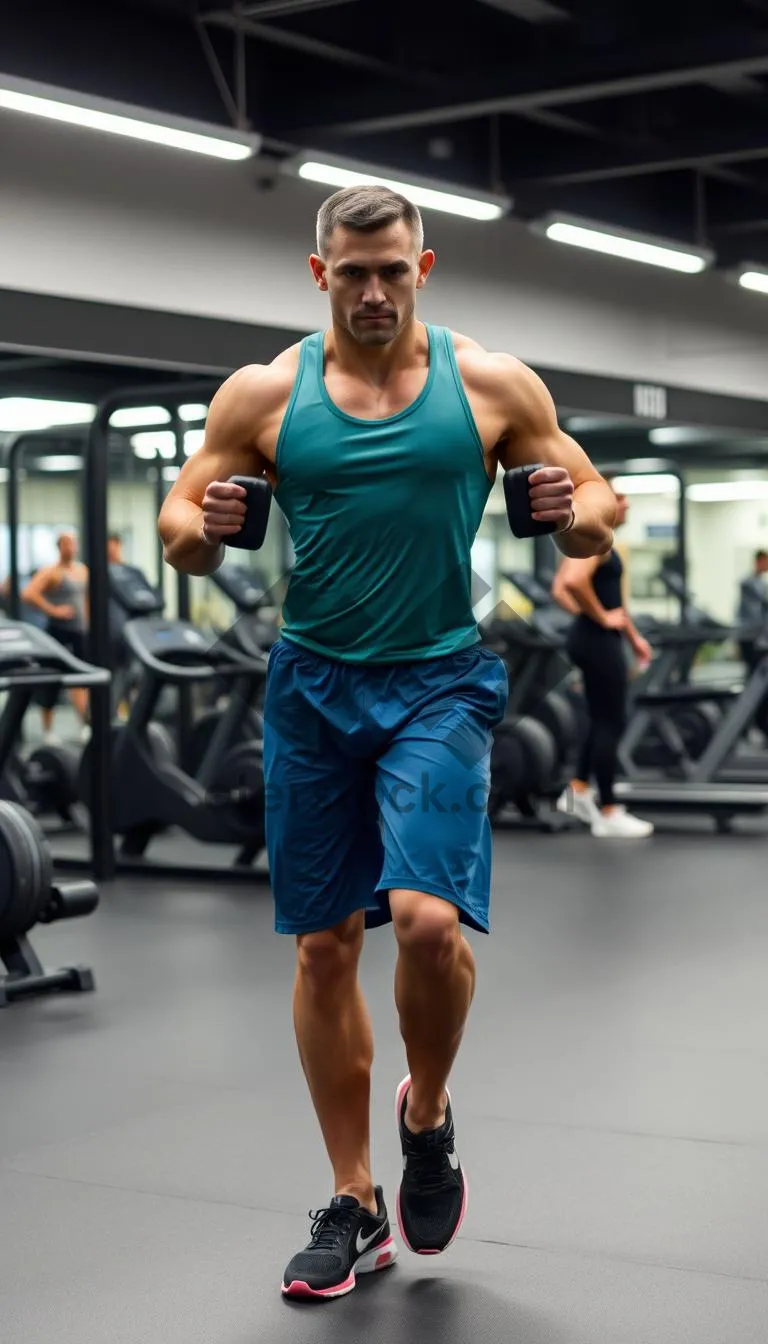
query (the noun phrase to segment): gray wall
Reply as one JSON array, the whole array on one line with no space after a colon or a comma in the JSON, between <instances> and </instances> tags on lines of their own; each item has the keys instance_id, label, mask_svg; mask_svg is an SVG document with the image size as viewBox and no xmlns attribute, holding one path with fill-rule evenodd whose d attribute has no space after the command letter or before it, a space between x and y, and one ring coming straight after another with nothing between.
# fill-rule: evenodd
<instances>
[{"instance_id":1,"label":"gray wall","mask_svg":"<svg viewBox=\"0 0 768 1344\"><path fill-rule=\"evenodd\" d=\"M0 287L301 329L324 326L327 311L324 299L313 291L305 263L312 243L313 214L325 192L308 184L283 181L272 193L257 189L255 166L226 164L4 113L0 141ZM427 217L428 239L439 253L439 264L422 301L422 316L467 332L490 347L509 350L534 363L740 394L765 395L768 363L768 300L736 290L716 276L682 277L566 249L536 238L517 223L475 224L432 214Z\"/></svg>"}]
</instances>

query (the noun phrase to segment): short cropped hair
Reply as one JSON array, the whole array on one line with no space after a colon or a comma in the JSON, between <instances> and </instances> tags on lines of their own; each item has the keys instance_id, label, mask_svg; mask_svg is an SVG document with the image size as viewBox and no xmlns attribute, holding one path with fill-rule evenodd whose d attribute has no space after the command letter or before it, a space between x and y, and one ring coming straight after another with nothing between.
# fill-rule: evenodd
<instances>
[{"instance_id":1,"label":"short cropped hair","mask_svg":"<svg viewBox=\"0 0 768 1344\"><path fill-rule=\"evenodd\" d=\"M760 549L755 552L754 558L755 562L759 562L768 559L768 553L764 549Z\"/></svg>"},{"instance_id":2,"label":"short cropped hair","mask_svg":"<svg viewBox=\"0 0 768 1344\"><path fill-rule=\"evenodd\" d=\"M107 537L107 541L122 544L122 537L120 533L116 532L110 532Z\"/></svg>"},{"instance_id":3,"label":"short cropped hair","mask_svg":"<svg viewBox=\"0 0 768 1344\"><path fill-rule=\"evenodd\" d=\"M421 214L417 207L404 196L384 186L372 185L344 188L333 195L321 206L317 219L317 249L320 256L326 256L331 236L337 227L343 227L362 232L375 232L402 220L409 226L419 253L423 250L424 231Z\"/></svg>"}]
</instances>

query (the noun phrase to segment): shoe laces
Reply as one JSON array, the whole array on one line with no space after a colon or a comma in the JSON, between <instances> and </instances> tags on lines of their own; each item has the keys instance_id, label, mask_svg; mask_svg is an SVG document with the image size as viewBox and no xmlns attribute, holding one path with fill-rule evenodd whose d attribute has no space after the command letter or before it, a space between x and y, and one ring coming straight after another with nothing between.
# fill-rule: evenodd
<instances>
[{"instance_id":1,"label":"shoe laces","mask_svg":"<svg viewBox=\"0 0 768 1344\"><path fill-rule=\"evenodd\" d=\"M408 1175L423 1193L427 1194L439 1191L444 1186L446 1177L446 1157L447 1147L444 1138L430 1134L423 1146L408 1145Z\"/></svg>"},{"instance_id":2,"label":"shoe laces","mask_svg":"<svg viewBox=\"0 0 768 1344\"><path fill-rule=\"evenodd\" d=\"M345 1209L336 1207L313 1211L309 1210L309 1217L313 1220L311 1230L311 1243L313 1249L333 1250L337 1247L344 1236L350 1229L352 1217L351 1212Z\"/></svg>"}]
</instances>

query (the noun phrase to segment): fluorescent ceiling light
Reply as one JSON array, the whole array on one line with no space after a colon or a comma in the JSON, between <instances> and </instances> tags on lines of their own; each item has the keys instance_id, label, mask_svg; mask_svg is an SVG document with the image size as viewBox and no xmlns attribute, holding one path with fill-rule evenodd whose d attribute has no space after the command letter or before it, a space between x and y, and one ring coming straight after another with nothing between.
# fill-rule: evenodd
<instances>
[{"instance_id":1,"label":"fluorescent ceiling light","mask_svg":"<svg viewBox=\"0 0 768 1344\"><path fill-rule=\"evenodd\" d=\"M65 123L228 160L250 159L261 147L261 136L129 105L2 74L0 78L0 108L30 114Z\"/></svg>"},{"instance_id":2,"label":"fluorescent ceiling light","mask_svg":"<svg viewBox=\"0 0 768 1344\"><path fill-rule=\"evenodd\" d=\"M658 473L664 473L669 466L669 462L660 458L635 458L627 461L626 466L634 472L640 472L657 474Z\"/></svg>"},{"instance_id":3,"label":"fluorescent ceiling light","mask_svg":"<svg viewBox=\"0 0 768 1344\"><path fill-rule=\"evenodd\" d=\"M366 185L383 185L406 196L416 206L440 211L480 221L498 220L508 212L512 203L509 198L482 193L464 193L454 185L432 182L428 179L403 180L391 175L391 170L381 169L368 165L359 165L325 156L320 160L306 153L284 163L284 171L295 173L302 179L338 188Z\"/></svg>"},{"instance_id":4,"label":"fluorescent ceiling light","mask_svg":"<svg viewBox=\"0 0 768 1344\"><path fill-rule=\"evenodd\" d=\"M39 471L54 472L69 472L81 469L83 464L83 457L72 455L53 455L40 457L34 464Z\"/></svg>"},{"instance_id":5,"label":"fluorescent ceiling light","mask_svg":"<svg viewBox=\"0 0 768 1344\"><path fill-rule=\"evenodd\" d=\"M570 416L565 419L564 424L567 429L574 432L609 431L623 428L628 424L633 423L633 417L591 416Z\"/></svg>"},{"instance_id":6,"label":"fluorescent ceiling light","mask_svg":"<svg viewBox=\"0 0 768 1344\"><path fill-rule=\"evenodd\" d=\"M735 502L768 499L768 480L763 479L755 480L734 480L696 483L689 486L686 492L687 498L693 502Z\"/></svg>"},{"instance_id":7,"label":"fluorescent ceiling light","mask_svg":"<svg viewBox=\"0 0 768 1344\"><path fill-rule=\"evenodd\" d=\"M201 428L186 431L184 437L184 451L186 456L189 457L200 449L203 445L205 437L205 430Z\"/></svg>"},{"instance_id":8,"label":"fluorescent ceiling light","mask_svg":"<svg viewBox=\"0 0 768 1344\"><path fill-rule=\"evenodd\" d=\"M40 398L16 397L0 398L0 432L19 432L41 430L64 425L83 425L92 423L97 409L92 405L68 401L57 401Z\"/></svg>"},{"instance_id":9,"label":"fluorescent ceiling light","mask_svg":"<svg viewBox=\"0 0 768 1344\"><path fill-rule=\"evenodd\" d=\"M136 457L147 460L154 460L158 455L165 459L173 459L176 454L176 442L174 434L170 431L148 431L137 433L131 437L131 444Z\"/></svg>"},{"instance_id":10,"label":"fluorescent ceiling light","mask_svg":"<svg viewBox=\"0 0 768 1344\"><path fill-rule=\"evenodd\" d=\"M740 286L753 291L768 294L768 272L755 269L751 267L743 270L739 275L738 282Z\"/></svg>"},{"instance_id":11,"label":"fluorescent ceiling light","mask_svg":"<svg viewBox=\"0 0 768 1344\"><path fill-rule=\"evenodd\" d=\"M633 261L640 262L690 274L701 272L713 262L713 254L708 250L681 246L675 243L570 216L550 214L532 224L534 231L543 233L551 240Z\"/></svg>"},{"instance_id":12,"label":"fluorescent ceiling light","mask_svg":"<svg viewBox=\"0 0 768 1344\"><path fill-rule=\"evenodd\" d=\"M649 441L658 446L668 446L701 443L711 441L719 436L711 430L684 426L663 426L649 431Z\"/></svg>"},{"instance_id":13,"label":"fluorescent ceiling light","mask_svg":"<svg viewBox=\"0 0 768 1344\"><path fill-rule=\"evenodd\" d=\"M147 407L131 407L123 408L112 413L109 423L116 428L137 428L143 426L152 426L169 423L171 418L169 412L161 407L145 406Z\"/></svg>"},{"instance_id":14,"label":"fluorescent ceiling light","mask_svg":"<svg viewBox=\"0 0 768 1344\"><path fill-rule=\"evenodd\" d=\"M204 404L184 404L178 407L179 417L186 422L193 422L205 420L208 414L208 406Z\"/></svg>"},{"instance_id":15,"label":"fluorescent ceiling light","mask_svg":"<svg viewBox=\"0 0 768 1344\"><path fill-rule=\"evenodd\" d=\"M674 475L664 473L655 475L620 476L613 479L612 484L618 493L628 495L675 495L679 493L679 481Z\"/></svg>"},{"instance_id":16,"label":"fluorescent ceiling light","mask_svg":"<svg viewBox=\"0 0 768 1344\"><path fill-rule=\"evenodd\" d=\"M157 456L170 461L176 456L176 441L173 432L160 430L137 433L131 437L131 443L135 456L141 459L152 460ZM201 428L186 431L184 435L184 451L186 456L190 456L202 446L205 436L205 430Z\"/></svg>"}]
</instances>

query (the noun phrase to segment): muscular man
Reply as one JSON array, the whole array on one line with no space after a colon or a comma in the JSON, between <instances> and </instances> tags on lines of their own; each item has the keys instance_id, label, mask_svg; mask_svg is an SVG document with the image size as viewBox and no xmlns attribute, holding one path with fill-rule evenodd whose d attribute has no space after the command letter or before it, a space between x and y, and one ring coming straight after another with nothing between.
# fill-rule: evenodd
<instances>
[{"instance_id":1,"label":"muscular man","mask_svg":"<svg viewBox=\"0 0 768 1344\"><path fill-rule=\"evenodd\" d=\"M333 1171L334 1197L314 1218L310 1243L286 1267L282 1292L301 1297L337 1297L355 1287L355 1274L391 1265L396 1255L382 1192L371 1176L368 1120L373 1037L357 975L365 928L392 921L398 945L395 997L409 1069L395 1100L405 1170L396 1205L402 1238L416 1252L438 1254L455 1239L466 1210L466 1183L456 1147L448 1080L474 992L475 964L461 925L488 933L491 841L486 809L491 733L504 714L508 684L501 660L481 647L471 601L471 549L497 469L540 461L548 466L532 479L535 517L556 524L562 551L582 558L611 549L614 496L574 441L560 433L549 392L531 371L506 354L487 354L474 340L417 321L414 302L436 259L423 245L422 218L409 201L382 187L338 192L321 207L311 271L317 286L331 298L332 330L310 336L265 367L245 367L224 384L211 405L204 447L185 465L164 506L159 526L169 564L190 574L210 574L223 560L223 544L243 526L242 490L226 482L232 474L266 474L287 519L297 557L285 603L282 636L271 653L265 709L268 850L278 931L298 938L294 1017L299 1052Z\"/></svg>"},{"instance_id":2,"label":"muscular man","mask_svg":"<svg viewBox=\"0 0 768 1344\"><path fill-rule=\"evenodd\" d=\"M47 631L80 659L85 657L84 643L87 626L87 608L88 568L77 559L77 539L72 532L64 532L57 539L59 558L58 562L37 572L21 593L22 600L36 607L47 619ZM82 721L82 737L87 737L88 692L78 687L69 692L70 698ZM44 736L50 740L57 694L55 689L45 695L42 713Z\"/></svg>"}]
</instances>

